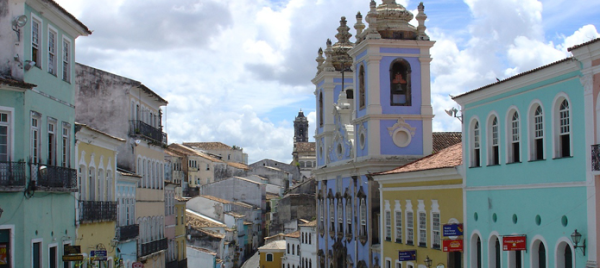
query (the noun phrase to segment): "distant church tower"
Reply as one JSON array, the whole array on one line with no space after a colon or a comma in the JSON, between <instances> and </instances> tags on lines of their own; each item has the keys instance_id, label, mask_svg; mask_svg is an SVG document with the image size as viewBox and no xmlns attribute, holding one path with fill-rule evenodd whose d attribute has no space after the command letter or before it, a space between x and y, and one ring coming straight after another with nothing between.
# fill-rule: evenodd
<instances>
[{"instance_id":1,"label":"distant church tower","mask_svg":"<svg viewBox=\"0 0 600 268\"><path fill-rule=\"evenodd\" d=\"M300 110L294 121L294 143L299 142L308 142L308 121L306 117L304 115L302 110Z\"/></svg>"}]
</instances>

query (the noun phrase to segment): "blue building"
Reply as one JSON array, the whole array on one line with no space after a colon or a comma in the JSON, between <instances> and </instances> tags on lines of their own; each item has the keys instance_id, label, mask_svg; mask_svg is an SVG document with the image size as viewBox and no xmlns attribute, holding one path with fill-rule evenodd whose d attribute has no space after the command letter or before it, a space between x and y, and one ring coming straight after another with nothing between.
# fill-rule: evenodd
<instances>
[{"instance_id":1,"label":"blue building","mask_svg":"<svg viewBox=\"0 0 600 268\"><path fill-rule=\"evenodd\" d=\"M363 24L361 14L356 14L356 42L350 42L351 35L345 17L341 18L335 44L328 40L325 51L319 50L317 74L312 81L316 86L317 117L316 136L317 167L314 172L317 182L318 267L373 267L382 265L379 244L380 194L378 185L369 174L390 169L415 160L431 153L433 149L431 120L433 116L430 98L430 49L434 44L424 32L426 15L422 3L416 18L420 24L416 27L409 24L414 15L404 7L391 0L385 0L379 6L372 0L366 20L368 27Z\"/></svg>"},{"instance_id":2,"label":"blue building","mask_svg":"<svg viewBox=\"0 0 600 268\"><path fill-rule=\"evenodd\" d=\"M596 231L589 227L588 200L596 194L591 183L586 183L586 173L589 168L589 148L586 144L584 113L584 88L580 82L581 64L574 58L567 58L556 62L462 94L452 98L461 105L463 124L463 154L466 178L464 193L465 215L464 219L465 267L595 267L595 254L589 254L590 247L581 247L586 241L595 241ZM576 231L583 239L576 245L571 238Z\"/></svg>"}]
</instances>

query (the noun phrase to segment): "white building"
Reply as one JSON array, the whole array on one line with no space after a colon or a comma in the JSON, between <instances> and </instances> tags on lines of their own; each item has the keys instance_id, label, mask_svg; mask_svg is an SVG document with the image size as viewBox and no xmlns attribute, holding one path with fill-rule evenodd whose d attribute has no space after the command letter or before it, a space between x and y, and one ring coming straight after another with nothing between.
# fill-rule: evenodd
<instances>
[{"instance_id":1,"label":"white building","mask_svg":"<svg viewBox=\"0 0 600 268\"><path fill-rule=\"evenodd\" d=\"M314 264L316 268L317 260L317 248L316 243L317 233L316 228L317 224L316 220L303 224L299 224L300 234L300 267L305 268L312 268Z\"/></svg>"}]
</instances>

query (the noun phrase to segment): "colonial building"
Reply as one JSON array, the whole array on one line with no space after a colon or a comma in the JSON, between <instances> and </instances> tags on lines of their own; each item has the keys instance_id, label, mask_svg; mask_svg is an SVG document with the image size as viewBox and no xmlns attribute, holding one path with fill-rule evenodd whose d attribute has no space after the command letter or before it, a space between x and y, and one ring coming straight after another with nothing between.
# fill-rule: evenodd
<instances>
[{"instance_id":1,"label":"colonial building","mask_svg":"<svg viewBox=\"0 0 600 268\"><path fill-rule=\"evenodd\" d=\"M430 260L438 266L442 265L449 268L461 268L463 263L462 252L463 195L462 191L463 179L461 175L462 169L462 144L458 143L429 156L395 169L375 174L374 178L380 185L382 210L380 226L381 238L381 254L384 267L419 267L426 264L426 259Z\"/></svg>"},{"instance_id":2,"label":"colonial building","mask_svg":"<svg viewBox=\"0 0 600 268\"><path fill-rule=\"evenodd\" d=\"M373 180L371 173L388 170L420 158L431 153L433 149L431 120L433 116L430 97L430 49L434 44L425 33L424 22L426 18L423 5L419 5L417 17L418 27L413 26L408 23L415 15L393 0L385 0L379 6L372 0L366 19L369 25L366 30L360 12L356 17L356 42L350 42L351 35L345 16L341 19L335 44L328 40L325 51L319 49L317 73L314 79L317 112L316 141L317 168L313 172L317 181L318 243L319 267L375 267L381 265L379 219L382 208L380 200L378 183Z\"/></svg>"},{"instance_id":3,"label":"colonial building","mask_svg":"<svg viewBox=\"0 0 600 268\"><path fill-rule=\"evenodd\" d=\"M126 143L118 149L119 159L116 166L126 172L137 174L142 177L136 191L136 200L135 205L136 223L139 224L140 232L138 242L137 259L144 262L145 267L164 266L166 261L165 254L168 247L168 242L164 235L165 228L164 191L164 146L167 142L167 136L162 131L162 116L161 107L167 105L167 101L140 82L81 64L76 64L76 119L80 122L116 137L126 139Z\"/></svg>"},{"instance_id":4,"label":"colonial building","mask_svg":"<svg viewBox=\"0 0 600 268\"><path fill-rule=\"evenodd\" d=\"M286 242L283 240L279 240L268 243L263 246L258 248L259 256L259 267L270 268L278 268L282 267L283 259L286 249Z\"/></svg>"},{"instance_id":5,"label":"colonial building","mask_svg":"<svg viewBox=\"0 0 600 268\"><path fill-rule=\"evenodd\" d=\"M315 142L309 142L309 136L308 129L309 125L308 120L304 114L302 110L300 110L294 121L294 146L292 154L293 156L293 162L300 170L302 174L303 178L310 178L312 175L312 169L316 167L316 161Z\"/></svg>"},{"instance_id":6,"label":"colonial building","mask_svg":"<svg viewBox=\"0 0 600 268\"><path fill-rule=\"evenodd\" d=\"M39 267L51 265L56 267L70 264L62 259L65 245L76 244L76 199L77 185L76 176L74 75L75 49L75 38L91 34L86 25L53 1L37 0L4 0L0 13L0 215L0 249L3 266L14 267Z\"/></svg>"},{"instance_id":7,"label":"colonial building","mask_svg":"<svg viewBox=\"0 0 600 268\"><path fill-rule=\"evenodd\" d=\"M317 231L317 220L312 221L307 223L299 224L300 236L300 267L308 268L317 267L317 249L316 245Z\"/></svg>"},{"instance_id":8,"label":"colonial building","mask_svg":"<svg viewBox=\"0 0 600 268\"><path fill-rule=\"evenodd\" d=\"M183 145L212 154L218 156L222 160L228 162L236 162L241 163L248 164L248 155L243 152L243 148L235 145L231 146L225 144L221 142L184 142Z\"/></svg>"},{"instance_id":9,"label":"colonial building","mask_svg":"<svg viewBox=\"0 0 600 268\"><path fill-rule=\"evenodd\" d=\"M581 84L582 64L575 58L567 58L459 95L452 98L461 106L463 125L463 154L466 178L464 185L465 219L465 267L596 267L596 217L589 208L591 198L596 195L590 171L590 140L586 140L587 123L593 128L593 122L586 122L586 88ZM572 240L576 233L581 235L581 241Z\"/></svg>"}]
</instances>

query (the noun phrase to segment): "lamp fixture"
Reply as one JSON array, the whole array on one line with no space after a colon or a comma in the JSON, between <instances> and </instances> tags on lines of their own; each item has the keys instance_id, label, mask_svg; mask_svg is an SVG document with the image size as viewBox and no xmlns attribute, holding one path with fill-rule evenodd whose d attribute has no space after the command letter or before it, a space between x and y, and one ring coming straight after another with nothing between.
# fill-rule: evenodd
<instances>
[{"instance_id":1,"label":"lamp fixture","mask_svg":"<svg viewBox=\"0 0 600 268\"><path fill-rule=\"evenodd\" d=\"M446 115L457 118L462 123L463 121L463 117L461 113L461 115L457 115L457 113L460 111L457 108L453 107L450 109L444 111L448 114Z\"/></svg>"},{"instance_id":2,"label":"lamp fixture","mask_svg":"<svg viewBox=\"0 0 600 268\"><path fill-rule=\"evenodd\" d=\"M429 258L428 255L427 255L424 261L426 266L429 268L431 268L432 264L432 259Z\"/></svg>"},{"instance_id":3,"label":"lamp fixture","mask_svg":"<svg viewBox=\"0 0 600 268\"><path fill-rule=\"evenodd\" d=\"M28 19L26 15L21 15L12 20L12 28L17 34L17 41L20 42L20 28L24 27L26 24L28 20Z\"/></svg>"},{"instance_id":4,"label":"lamp fixture","mask_svg":"<svg viewBox=\"0 0 600 268\"><path fill-rule=\"evenodd\" d=\"M581 241L582 237L581 233L578 232L576 228L575 230L571 235L571 239L574 245L573 244L574 249L581 248L582 250L583 256L585 256L586 241L585 238ZM582 241L582 245L579 245L580 241L581 243Z\"/></svg>"}]
</instances>

